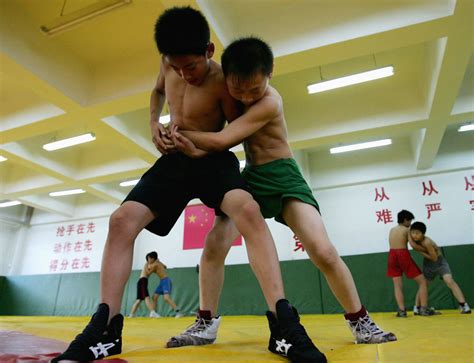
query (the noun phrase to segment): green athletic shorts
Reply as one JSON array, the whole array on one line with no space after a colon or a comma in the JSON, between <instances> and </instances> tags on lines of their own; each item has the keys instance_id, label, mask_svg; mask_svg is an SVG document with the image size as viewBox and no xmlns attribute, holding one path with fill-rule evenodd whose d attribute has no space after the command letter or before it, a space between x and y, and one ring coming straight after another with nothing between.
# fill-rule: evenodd
<instances>
[{"instance_id":1,"label":"green athletic shorts","mask_svg":"<svg viewBox=\"0 0 474 363\"><path fill-rule=\"evenodd\" d=\"M246 166L242 172L243 177L249 186L253 196L259 205L264 218L275 218L276 221L286 225L282 215L283 201L287 198L295 198L314 206L319 212L319 206L313 195L311 190L302 175L295 160L292 158L275 160L265 164L254 166Z\"/></svg>"}]
</instances>

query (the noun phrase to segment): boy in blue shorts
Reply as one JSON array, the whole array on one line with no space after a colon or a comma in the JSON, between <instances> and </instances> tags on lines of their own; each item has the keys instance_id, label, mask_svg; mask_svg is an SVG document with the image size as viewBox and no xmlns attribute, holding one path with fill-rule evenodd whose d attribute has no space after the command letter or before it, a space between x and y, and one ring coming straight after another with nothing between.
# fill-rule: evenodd
<instances>
[{"instance_id":1,"label":"boy in blue shorts","mask_svg":"<svg viewBox=\"0 0 474 363\"><path fill-rule=\"evenodd\" d=\"M184 131L175 126L172 133L175 144L178 149L190 156L218 152L243 142L247 163L242 175L250 187L255 200L259 203L264 218L273 218L289 227L298 236L313 262L322 272L335 296L346 312L345 318L354 336L356 343L383 343L397 340L395 335L381 330L373 321L361 303L351 274L329 239L319 212L319 207L310 188L302 176L295 161L287 139L287 132L281 96L269 83L273 69L273 55L269 46L259 38L249 37L232 42L224 51L221 61L226 81L230 94L244 105L244 114L220 131L216 132ZM223 267L225 255L238 232L230 220L224 225L216 225L207 239L225 242L225 253L220 253L221 260L216 261L216 253L203 253L200 266L201 274L209 273L206 264ZM277 328L282 319L267 311L271 335L269 343L269 351L285 356L285 351L281 349L281 333L283 329ZM215 309L219 294L210 299L211 308ZM203 295L209 287L201 284L200 288ZM211 281L212 276L200 280Z\"/></svg>"},{"instance_id":2,"label":"boy in blue shorts","mask_svg":"<svg viewBox=\"0 0 474 363\"><path fill-rule=\"evenodd\" d=\"M153 297L153 306L155 311L157 306L158 300L161 294L166 303L171 306L175 313L175 317L179 318L183 316L176 304L171 297L172 287L172 282L168 275L166 270L167 266L164 264L157 257L157 267L156 272L161 281L155 290Z\"/></svg>"}]
</instances>

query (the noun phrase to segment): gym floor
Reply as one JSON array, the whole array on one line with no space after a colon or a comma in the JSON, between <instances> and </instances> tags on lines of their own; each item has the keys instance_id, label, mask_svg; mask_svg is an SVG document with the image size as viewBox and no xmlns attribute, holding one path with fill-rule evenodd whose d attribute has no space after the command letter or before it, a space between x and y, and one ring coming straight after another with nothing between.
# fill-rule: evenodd
<instances>
[{"instance_id":1,"label":"gym floor","mask_svg":"<svg viewBox=\"0 0 474 363\"><path fill-rule=\"evenodd\" d=\"M470 315L462 315L456 310L444 310L441 315L426 317L414 316L410 313L408 318L396 318L394 313L375 313L371 314L378 325L384 329L393 331L398 336L398 341L379 345L355 345L341 315L301 315L302 323L315 343L326 355L329 362L365 363L369 362L398 363L474 362L474 317ZM265 316L224 316L219 331L218 339L214 345L168 349L164 347L168 338L179 333L195 320L191 317L177 319L171 318L126 318L123 335L123 353L106 362L138 363L169 362L167 363L216 362L285 362L286 360L267 351L268 328ZM0 316L0 362L5 363L47 362L59 352L84 328L90 318L80 317Z\"/></svg>"}]
</instances>

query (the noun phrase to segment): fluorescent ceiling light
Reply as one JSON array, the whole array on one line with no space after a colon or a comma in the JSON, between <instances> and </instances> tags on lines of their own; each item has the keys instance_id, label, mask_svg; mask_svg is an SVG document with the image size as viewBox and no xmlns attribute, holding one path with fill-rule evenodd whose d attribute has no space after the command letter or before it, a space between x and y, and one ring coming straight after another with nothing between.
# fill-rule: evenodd
<instances>
[{"instance_id":1,"label":"fluorescent ceiling light","mask_svg":"<svg viewBox=\"0 0 474 363\"><path fill-rule=\"evenodd\" d=\"M240 168L241 169L245 168L246 164L246 160L239 160Z\"/></svg>"},{"instance_id":2,"label":"fluorescent ceiling light","mask_svg":"<svg viewBox=\"0 0 474 363\"><path fill-rule=\"evenodd\" d=\"M473 131L474 129L474 124L466 124L468 125L464 125L460 127L459 126L458 132Z\"/></svg>"},{"instance_id":3,"label":"fluorescent ceiling light","mask_svg":"<svg viewBox=\"0 0 474 363\"><path fill-rule=\"evenodd\" d=\"M121 182L119 185L122 187L133 186L137 184L140 179L134 179L136 180L132 180Z\"/></svg>"},{"instance_id":4,"label":"fluorescent ceiling light","mask_svg":"<svg viewBox=\"0 0 474 363\"><path fill-rule=\"evenodd\" d=\"M48 23L40 27L41 31L47 35L53 35L59 33L90 19L125 5L131 4L132 0L100 0L88 6L55 19Z\"/></svg>"},{"instance_id":5,"label":"fluorescent ceiling light","mask_svg":"<svg viewBox=\"0 0 474 363\"><path fill-rule=\"evenodd\" d=\"M86 134L85 134L70 138L57 141L53 142L43 145L43 149L48 150L46 151L51 151L68 147L83 143L89 142L95 140L96 138L94 134L92 133L88 133Z\"/></svg>"},{"instance_id":6,"label":"fluorescent ceiling light","mask_svg":"<svg viewBox=\"0 0 474 363\"><path fill-rule=\"evenodd\" d=\"M12 206L19 205L22 203L18 201L8 201L6 202L1 202L0 204L0 208L8 207Z\"/></svg>"},{"instance_id":7,"label":"fluorescent ceiling light","mask_svg":"<svg viewBox=\"0 0 474 363\"><path fill-rule=\"evenodd\" d=\"M392 144L392 140L390 139L383 139L385 140L381 140L369 142L350 145L332 148L330 149L330 153L332 154L345 152L364 149L377 147L384 146Z\"/></svg>"},{"instance_id":8,"label":"fluorescent ceiling light","mask_svg":"<svg viewBox=\"0 0 474 363\"><path fill-rule=\"evenodd\" d=\"M48 194L53 197L71 195L84 193L86 192L82 189L73 189L71 190L66 190L64 191L52 192Z\"/></svg>"},{"instance_id":9,"label":"fluorescent ceiling light","mask_svg":"<svg viewBox=\"0 0 474 363\"><path fill-rule=\"evenodd\" d=\"M161 124L165 124L170 122L170 116L168 113L167 115L161 116L159 117L159 121Z\"/></svg>"},{"instance_id":10,"label":"fluorescent ceiling light","mask_svg":"<svg viewBox=\"0 0 474 363\"><path fill-rule=\"evenodd\" d=\"M7 159L7 158L0 155L0 162L6 161Z\"/></svg>"},{"instance_id":11,"label":"fluorescent ceiling light","mask_svg":"<svg viewBox=\"0 0 474 363\"><path fill-rule=\"evenodd\" d=\"M307 86L308 92L310 94L316 93L360 83L387 77L394 75L394 70L393 66L388 66L386 67L377 69L344 77L326 81L324 81L313 84Z\"/></svg>"}]
</instances>

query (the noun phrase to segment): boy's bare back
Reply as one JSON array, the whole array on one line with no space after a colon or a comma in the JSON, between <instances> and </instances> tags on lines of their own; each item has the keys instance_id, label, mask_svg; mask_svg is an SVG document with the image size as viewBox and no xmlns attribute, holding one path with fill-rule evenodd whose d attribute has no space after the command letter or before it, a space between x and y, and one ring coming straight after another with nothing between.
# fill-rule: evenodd
<instances>
[{"instance_id":1,"label":"boy's bare back","mask_svg":"<svg viewBox=\"0 0 474 363\"><path fill-rule=\"evenodd\" d=\"M405 226L401 225L397 225L390 230L389 235L389 244L391 249L407 249L408 239L409 228Z\"/></svg>"}]
</instances>

